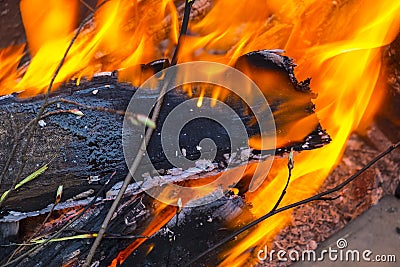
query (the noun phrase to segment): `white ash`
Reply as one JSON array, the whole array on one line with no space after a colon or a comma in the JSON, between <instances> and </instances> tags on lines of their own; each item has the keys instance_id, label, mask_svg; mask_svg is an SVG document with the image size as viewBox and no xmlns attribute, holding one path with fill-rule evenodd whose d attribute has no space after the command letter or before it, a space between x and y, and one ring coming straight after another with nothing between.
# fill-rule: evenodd
<instances>
[{"instance_id":1,"label":"white ash","mask_svg":"<svg viewBox=\"0 0 400 267\"><path fill-rule=\"evenodd\" d=\"M95 77L110 76L114 75L113 74L112 72L99 72L97 73L96 73L92 76Z\"/></svg>"},{"instance_id":2,"label":"white ash","mask_svg":"<svg viewBox=\"0 0 400 267\"><path fill-rule=\"evenodd\" d=\"M249 148L242 150L240 154L240 159L243 161L247 161L250 157L251 153L251 149Z\"/></svg>"},{"instance_id":3,"label":"white ash","mask_svg":"<svg viewBox=\"0 0 400 267\"><path fill-rule=\"evenodd\" d=\"M45 121L43 120L39 120L38 123L40 127L45 127L47 125Z\"/></svg>"},{"instance_id":4,"label":"white ash","mask_svg":"<svg viewBox=\"0 0 400 267\"><path fill-rule=\"evenodd\" d=\"M202 160L198 160L195 162L195 166L200 169L206 171L210 171L214 169L215 169L216 166L209 160L205 160L201 159Z\"/></svg>"}]
</instances>

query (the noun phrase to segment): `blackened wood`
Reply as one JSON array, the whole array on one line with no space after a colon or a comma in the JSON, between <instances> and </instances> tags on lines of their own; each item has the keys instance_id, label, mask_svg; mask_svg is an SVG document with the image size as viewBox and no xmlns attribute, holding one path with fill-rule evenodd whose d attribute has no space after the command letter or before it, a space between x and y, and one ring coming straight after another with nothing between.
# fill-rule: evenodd
<instances>
[{"instance_id":1,"label":"blackened wood","mask_svg":"<svg viewBox=\"0 0 400 267\"><path fill-rule=\"evenodd\" d=\"M62 89L52 95L51 100L64 99L70 103L60 102L47 108L47 112L78 109L85 115L78 118L75 114L63 113L45 118L35 133L29 156L28 164L24 175L27 175L44 163L51 162L49 170L38 178L12 194L6 203L5 210L37 210L53 202L58 185L63 184L65 189L63 201L83 191L90 189L98 190L105 178L116 172L110 187L121 180L127 174L127 168L123 157L121 135L123 116L116 111L124 111L136 89L129 84L119 83L115 73L99 75L90 81L83 82L78 86L72 83L64 85ZM283 145L277 148L276 153L281 155L292 149L299 151L317 148L330 142L330 138L317 122L311 98L315 97L310 90L308 81L301 83L294 78L293 65L289 58L267 51L257 51L240 57L235 67L252 77L267 98L277 123L277 137ZM217 155L214 162L218 167L210 171L204 170L188 177L183 174L171 175L172 167L161 148L159 135L166 117L176 106L190 98L179 90L173 90L166 95L157 126L149 144L147 153L156 169L171 181L200 178L223 171L227 160L225 154L230 152L230 143L223 128L207 120L197 120L180 133L180 141L190 159L196 159L200 153L196 147L203 138L211 137L217 145ZM0 130L0 142L5 145L0 148L0 166L4 166L14 138L36 114L42 102L41 97L30 99L22 99L12 96L0 99L0 114L3 124ZM153 213L159 203L143 193L139 188L135 187L125 197L125 203L112 222L108 232L117 235L140 235L152 220L157 217ZM29 266L32 264L58 266L76 258L81 259L85 257L90 246L87 240L76 240L59 243L51 243L24 263ZM110 200L100 199L98 204L73 226L77 232L97 232L110 204ZM252 114L243 102L234 97L229 97L224 100L238 113L250 137L256 137L260 135L257 123L253 123ZM106 239L95 258L105 263L109 262L133 240ZM223 199L205 206L203 210L204 214L198 217L204 219L207 213L213 219L226 217L226 208L218 209L212 207L228 205L233 197L228 194ZM305 117L312 117L311 123L301 129L309 129L301 135L291 136L290 125ZM17 157L10 166L7 178L1 186L2 191L7 190L19 166ZM274 83L277 87L270 88L258 77L253 73L273 75L279 81L284 81L283 85ZM195 229L196 220L189 220L187 225L182 227L186 229ZM165 62L154 62L150 67L157 69L165 66ZM174 215L175 207L165 207L169 217ZM253 149L250 154L256 161L259 151ZM76 106L73 102L99 108L90 109L80 106ZM58 229L49 225L43 230L50 232ZM150 97L157 98L157 92L149 92ZM57 222L61 223L67 219L57 218ZM197 212L192 210L189 214L189 218ZM159 186L150 182L148 187ZM4 211L2 217L11 215ZM107 195L113 197L112 189ZM148 263L155 261L149 257ZM69 235L74 233L67 232L63 235ZM205 240L201 246L207 245ZM215 228L218 224L209 227Z\"/></svg>"},{"instance_id":2,"label":"blackened wood","mask_svg":"<svg viewBox=\"0 0 400 267\"><path fill-rule=\"evenodd\" d=\"M37 179L17 191L12 193L5 204L5 209L22 210L35 210L45 207L53 201L57 187L62 184L65 190L64 199L68 199L81 192L91 189L97 190L99 186L96 181L116 171L113 183L121 180L127 172L122 149L121 135L123 115L107 112L103 110L93 110L71 104L57 103L47 108L47 112L75 109L80 109L85 115L81 117L67 113L45 118L35 133L28 156L28 163L23 176L28 175L43 164L51 162L49 169ZM276 153L281 154L293 148L297 151L318 148L331 140L318 123L311 100L313 96L307 81L301 84L294 78L293 65L289 58L267 51L258 51L244 55L238 59L236 67L251 76L263 91L272 109L277 126L277 137L283 145L277 148ZM72 83L67 84L53 95L50 100L64 99L90 106L94 106L124 112L135 90L131 85L118 82L116 73L95 76L91 81L83 82L78 86ZM34 118L42 103L41 96L30 99L21 99L15 96L0 99L0 115L2 123L0 130L0 167L4 166L16 135ZM230 152L230 142L224 127L205 119L197 119L188 124L180 133L180 145L186 149L187 158L196 160L199 156L198 143L205 137L212 138L217 145L216 163L226 160L225 154ZM178 105L190 97L178 90L173 90L166 95L157 126L148 146L149 157L157 170L167 170L173 167L167 160L161 147L160 134L163 123L167 115ZM227 97L226 101L239 115L250 137L256 137L260 134L257 124L252 123L252 114L246 111L246 105L236 98ZM262 79L248 72L249 68L256 73L274 75L287 82L277 88L268 88ZM17 173L21 158L16 157L9 168L6 178L1 185L1 193L8 189ZM309 126L301 125L295 127L296 136L290 136L289 125L305 117L313 119ZM158 61L142 67L158 70L166 65L166 61ZM157 99L157 92L150 92L148 96ZM301 133L300 140L298 133L305 129L311 129Z\"/></svg>"},{"instance_id":3,"label":"blackened wood","mask_svg":"<svg viewBox=\"0 0 400 267\"><path fill-rule=\"evenodd\" d=\"M248 205L246 205L241 197L229 194L210 204L194 208L184 208L176 218L176 207L166 206L145 194L137 194L123 199L121 208L107 230L106 237L99 248L94 261L100 261L102 266L106 266L112 262L123 249L136 240L143 240L143 245L127 261L128 266L133 263L141 265L158 263L157 266L165 266L168 261L175 266L181 262L183 257L187 259L194 257L209 246L211 242L215 242L235 229L226 229L226 222L234 219L239 215L247 214L248 219L252 218ZM66 241L50 242L43 248L13 266L60 266L69 263L73 266L79 266L84 260L91 246L90 239L76 239ZM112 201L100 201L63 233L63 237L97 232L101 223L99 219L105 216ZM151 238L142 236L143 231L152 223L155 218L161 220L161 215L170 220L168 224L160 230ZM66 211L61 213L57 220L46 224L41 234L44 235L56 231L66 221L71 214ZM11 254L10 247L2 247L0 250L4 256ZM161 209L164 215L158 214L154 217L154 212ZM210 241L208 233L216 233ZM207 260L216 260L214 254ZM169 252L173 247L178 248L174 251ZM152 246L155 253L150 253L152 250Z\"/></svg>"}]
</instances>

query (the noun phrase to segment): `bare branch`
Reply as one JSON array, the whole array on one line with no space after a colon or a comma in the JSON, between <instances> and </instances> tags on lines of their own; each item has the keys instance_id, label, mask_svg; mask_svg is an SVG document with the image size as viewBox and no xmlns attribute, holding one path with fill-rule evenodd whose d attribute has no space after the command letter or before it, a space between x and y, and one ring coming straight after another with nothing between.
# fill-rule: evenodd
<instances>
[{"instance_id":1,"label":"bare branch","mask_svg":"<svg viewBox=\"0 0 400 267\"><path fill-rule=\"evenodd\" d=\"M153 133L153 129L149 128L143 140L135 158L131 166L127 175L124 180L123 184L120 189L117 196L109 210L101 226L97 236L85 260L83 267L89 267L92 260L98 247L99 246L108 226L122 198L136 171L140 164L147 147L147 145ZM185 5L185 12L179 39L178 38L178 43L172 59L172 66L177 63L177 56L179 52L180 43L183 39L183 36L186 35L190 13L190 10L194 0L186 0ZM161 89L151 118L152 122L157 122L158 116L161 109L162 103L166 92L169 85L168 80Z\"/></svg>"},{"instance_id":2,"label":"bare branch","mask_svg":"<svg viewBox=\"0 0 400 267\"><path fill-rule=\"evenodd\" d=\"M276 210L281 202L286 193L286 191L289 185L291 177L291 171L292 171L294 167L293 152L293 148L292 148L290 153L287 166L288 168L288 176L287 181L283 190L282 191L280 196L276 203L272 209L269 213L270 213Z\"/></svg>"},{"instance_id":3,"label":"bare branch","mask_svg":"<svg viewBox=\"0 0 400 267\"><path fill-rule=\"evenodd\" d=\"M313 201L320 200L331 200L336 198L326 198L325 196L341 190L347 185L357 178L374 164L382 158L390 153L394 150L400 147L400 142L392 145L384 151L379 154L361 169L341 183L333 188L318 194L306 199L293 203L278 209L274 209L269 212L226 237L222 240L199 255L186 265L184 266L189 266L196 262L204 256L213 251L224 244L234 239L235 237L263 221L277 214L282 212L305 204Z\"/></svg>"}]
</instances>

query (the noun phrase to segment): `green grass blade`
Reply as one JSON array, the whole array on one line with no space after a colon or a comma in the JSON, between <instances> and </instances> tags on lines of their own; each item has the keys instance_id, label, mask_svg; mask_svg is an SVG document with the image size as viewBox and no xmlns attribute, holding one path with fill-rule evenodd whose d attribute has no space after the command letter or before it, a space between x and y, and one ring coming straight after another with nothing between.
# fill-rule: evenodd
<instances>
[{"instance_id":1,"label":"green grass blade","mask_svg":"<svg viewBox=\"0 0 400 267\"><path fill-rule=\"evenodd\" d=\"M48 241L50 242L58 242L70 240L82 239L93 238L97 236L97 233L92 233L94 234L83 234L72 236L63 237L59 238L55 238ZM30 242L37 244L43 243L48 239L35 239L37 240L33 240Z\"/></svg>"},{"instance_id":2,"label":"green grass blade","mask_svg":"<svg viewBox=\"0 0 400 267\"><path fill-rule=\"evenodd\" d=\"M34 172L29 175L16 185L14 189L17 189L25 184L30 181L31 181L36 178L43 173L48 169L48 164L46 164Z\"/></svg>"},{"instance_id":3,"label":"green grass blade","mask_svg":"<svg viewBox=\"0 0 400 267\"><path fill-rule=\"evenodd\" d=\"M5 197L9 194L11 190L8 190L4 192L0 198L0 204L2 202Z\"/></svg>"}]
</instances>

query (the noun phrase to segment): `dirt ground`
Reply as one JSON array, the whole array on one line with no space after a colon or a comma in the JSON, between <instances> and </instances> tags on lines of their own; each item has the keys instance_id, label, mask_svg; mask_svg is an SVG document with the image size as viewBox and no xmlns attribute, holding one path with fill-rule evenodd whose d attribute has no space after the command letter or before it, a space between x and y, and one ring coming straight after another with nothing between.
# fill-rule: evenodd
<instances>
[{"instance_id":1,"label":"dirt ground","mask_svg":"<svg viewBox=\"0 0 400 267\"><path fill-rule=\"evenodd\" d=\"M309 203L294 210L291 225L282 230L280 234L276 237L272 245L271 249L277 250L284 249L287 251L291 249L302 251L309 249L315 249L321 243L329 237L341 229L375 204L385 195L393 195L396 188L400 181L400 150L397 150L385 157L350 184L346 188L338 199L330 201L320 201ZM362 138L354 133L348 141L345 153L341 162L326 180L320 190L320 192L324 191L340 183L360 169L371 159L392 144L380 130L374 124L368 133L372 140ZM276 261L267 266L289 266L292 262L280 262Z\"/></svg>"}]
</instances>

